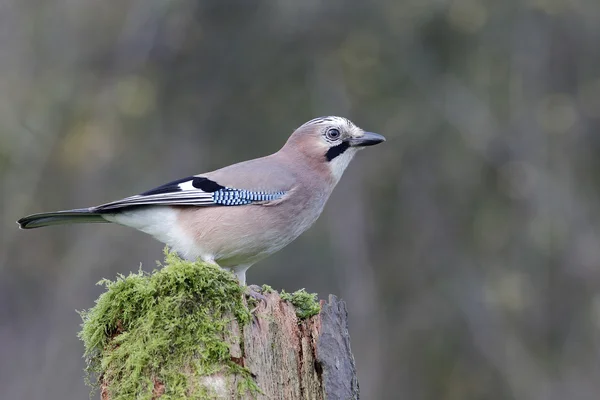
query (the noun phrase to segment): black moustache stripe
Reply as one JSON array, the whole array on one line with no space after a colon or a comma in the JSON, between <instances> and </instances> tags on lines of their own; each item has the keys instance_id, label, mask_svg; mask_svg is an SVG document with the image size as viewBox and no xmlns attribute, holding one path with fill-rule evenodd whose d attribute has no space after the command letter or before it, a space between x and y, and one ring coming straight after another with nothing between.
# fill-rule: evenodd
<instances>
[{"instance_id":1,"label":"black moustache stripe","mask_svg":"<svg viewBox=\"0 0 600 400\"><path fill-rule=\"evenodd\" d=\"M338 145L329 148L325 155L326 158L328 162L332 161L334 159L345 152L350 146L348 142L343 142Z\"/></svg>"}]
</instances>

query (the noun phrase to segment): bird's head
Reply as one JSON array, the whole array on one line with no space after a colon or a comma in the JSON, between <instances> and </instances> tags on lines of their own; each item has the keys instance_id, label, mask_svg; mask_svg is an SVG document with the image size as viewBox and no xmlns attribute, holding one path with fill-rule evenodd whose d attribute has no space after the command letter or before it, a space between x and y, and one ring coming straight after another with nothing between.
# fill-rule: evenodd
<instances>
[{"instance_id":1,"label":"bird's head","mask_svg":"<svg viewBox=\"0 0 600 400\"><path fill-rule=\"evenodd\" d=\"M293 132L282 150L292 152L307 157L311 163L329 172L336 183L358 150L383 142L385 138L379 134L365 131L346 118L334 116L327 116L313 119L305 123Z\"/></svg>"}]
</instances>

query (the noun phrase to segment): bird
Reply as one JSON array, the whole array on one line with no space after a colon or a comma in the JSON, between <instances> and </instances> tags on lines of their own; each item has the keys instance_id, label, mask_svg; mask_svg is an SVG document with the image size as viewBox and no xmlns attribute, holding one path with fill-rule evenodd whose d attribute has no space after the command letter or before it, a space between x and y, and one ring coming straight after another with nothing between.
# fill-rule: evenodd
<instances>
[{"instance_id":1,"label":"bird","mask_svg":"<svg viewBox=\"0 0 600 400\"><path fill-rule=\"evenodd\" d=\"M314 118L298 127L278 151L263 157L241 162L212 171L176 180L139 194L93 207L34 214L21 218L17 222L22 230L55 225L78 223L114 223L137 229L164 243L183 258L189 260L201 260L233 272L242 286L246 286L246 272L253 264L282 249L310 227L320 215L330 195L358 150L384 142L385 136L361 129L347 118L335 116Z\"/></svg>"}]
</instances>

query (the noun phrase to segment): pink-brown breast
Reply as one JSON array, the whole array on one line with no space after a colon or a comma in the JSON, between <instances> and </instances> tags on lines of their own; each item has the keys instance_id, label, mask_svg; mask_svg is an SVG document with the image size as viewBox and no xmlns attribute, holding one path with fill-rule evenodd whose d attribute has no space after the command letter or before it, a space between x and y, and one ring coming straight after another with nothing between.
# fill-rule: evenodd
<instances>
[{"instance_id":1,"label":"pink-brown breast","mask_svg":"<svg viewBox=\"0 0 600 400\"><path fill-rule=\"evenodd\" d=\"M222 268L254 263L281 249L295 239L315 222L321 212L329 194L324 192L311 193L306 187L298 186L289 191L282 199L270 203L253 205L208 207L204 208L192 207L178 207L178 224L186 234L192 236L198 254L188 255L192 258L214 259Z\"/></svg>"}]
</instances>

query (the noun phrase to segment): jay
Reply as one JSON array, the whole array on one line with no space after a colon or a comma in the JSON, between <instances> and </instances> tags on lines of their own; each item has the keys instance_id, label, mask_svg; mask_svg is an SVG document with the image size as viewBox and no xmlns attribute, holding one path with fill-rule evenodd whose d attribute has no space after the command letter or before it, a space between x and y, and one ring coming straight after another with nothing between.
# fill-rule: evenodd
<instances>
[{"instance_id":1,"label":"jay","mask_svg":"<svg viewBox=\"0 0 600 400\"><path fill-rule=\"evenodd\" d=\"M382 135L362 130L346 118L330 116L310 120L295 130L281 149L273 154L171 182L141 194L93 207L29 215L17 221L21 229L28 229L69 223L116 223L142 231L165 243L184 258L191 260L199 259L233 271L241 284L245 285L245 273L250 266L283 248L311 226L320 215L327 200L350 162L359 149L386 141Z\"/></svg>"}]
</instances>

